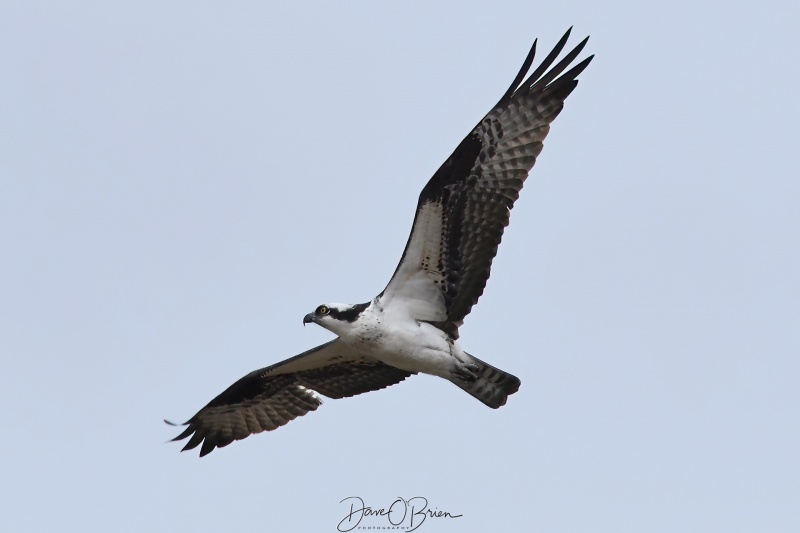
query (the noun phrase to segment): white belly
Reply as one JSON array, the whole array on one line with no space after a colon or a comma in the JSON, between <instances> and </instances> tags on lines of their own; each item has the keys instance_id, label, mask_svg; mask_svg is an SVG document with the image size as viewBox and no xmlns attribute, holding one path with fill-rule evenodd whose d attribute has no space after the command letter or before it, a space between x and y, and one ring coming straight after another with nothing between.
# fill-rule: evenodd
<instances>
[{"instance_id":1,"label":"white belly","mask_svg":"<svg viewBox=\"0 0 800 533\"><path fill-rule=\"evenodd\" d=\"M414 320L407 320L393 323L389 328L381 324L359 332L349 339L343 339L359 351L372 356L392 366L409 371L425 373L447 378L451 376L455 362L453 357L458 357L462 350L449 341L446 334L439 329L427 323Z\"/></svg>"}]
</instances>

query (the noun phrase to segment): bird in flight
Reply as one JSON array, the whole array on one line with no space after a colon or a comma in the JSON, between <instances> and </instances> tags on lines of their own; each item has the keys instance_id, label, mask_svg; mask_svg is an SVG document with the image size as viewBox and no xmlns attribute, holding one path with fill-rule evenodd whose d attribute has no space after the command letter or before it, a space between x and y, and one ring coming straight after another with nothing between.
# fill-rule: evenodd
<instances>
[{"instance_id":1,"label":"bird in flight","mask_svg":"<svg viewBox=\"0 0 800 533\"><path fill-rule=\"evenodd\" d=\"M279 363L247 374L211 401L183 425L188 427L172 441L189 439L182 451L200 447L200 456L256 433L273 430L319 407L322 402L318 394L331 398L348 397L394 385L419 372L447 379L491 408L500 408L520 386L520 380L464 351L458 342L460 326L482 294L512 208L539 153L553 121L561 111L565 100L578 84L577 76L587 67L594 55L572 65L586 44L588 37L555 64L566 44L571 28L527 78L537 49L535 41L518 74L502 98L472 130L426 184L419 197L411 233L396 270L385 289L370 302L359 304L326 303L304 317L303 324L316 324L336 334L337 338Z\"/></svg>"}]
</instances>

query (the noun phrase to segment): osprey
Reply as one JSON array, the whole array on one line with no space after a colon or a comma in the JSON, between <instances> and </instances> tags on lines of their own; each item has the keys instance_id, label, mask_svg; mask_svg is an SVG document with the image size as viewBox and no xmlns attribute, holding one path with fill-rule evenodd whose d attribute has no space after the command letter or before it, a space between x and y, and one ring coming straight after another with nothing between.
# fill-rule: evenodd
<instances>
[{"instance_id":1,"label":"osprey","mask_svg":"<svg viewBox=\"0 0 800 533\"><path fill-rule=\"evenodd\" d=\"M465 352L457 341L462 322L482 294L512 208L553 121L563 108L564 101L577 85L577 78L594 56L571 65L586 44L588 37L552 67L568 40L570 28L542 63L526 78L535 57L536 41L507 92L461 143L427 183L419 197L412 230L398 266L385 289L370 302L358 304L324 303L303 318L303 324L314 323L335 333L338 338L286 360L248 374L221 393L183 425L189 426L172 441L190 438L183 451L201 446L200 456L256 433L273 430L315 409L322 403L317 393L332 398L348 397L394 385L419 372L447 379L491 408L500 408L519 387L521 380Z\"/></svg>"}]
</instances>

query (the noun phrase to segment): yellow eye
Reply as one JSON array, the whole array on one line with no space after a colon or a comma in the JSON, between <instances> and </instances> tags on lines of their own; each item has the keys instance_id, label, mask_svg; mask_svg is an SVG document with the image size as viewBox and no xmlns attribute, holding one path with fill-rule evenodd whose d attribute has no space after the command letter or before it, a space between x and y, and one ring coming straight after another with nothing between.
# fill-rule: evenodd
<instances>
[{"instance_id":1,"label":"yellow eye","mask_svg":"<svg viewBox=\"0 0 800 533\"><path fill-rule=\"evenodd\" d=\"M316 313L318 315L323 316L329 314L330 310L327 306L323 305L322 305L317 308Z\"/></svg>"}]
</instances>

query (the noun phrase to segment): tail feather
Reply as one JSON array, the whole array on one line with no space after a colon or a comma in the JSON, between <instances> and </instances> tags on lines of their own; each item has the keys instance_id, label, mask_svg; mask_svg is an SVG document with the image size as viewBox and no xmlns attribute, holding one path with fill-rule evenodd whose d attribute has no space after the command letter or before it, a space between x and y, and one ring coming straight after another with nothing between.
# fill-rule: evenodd
<instances>
[{"instance_id":1,"label":"tail feather","mask_svg":"<svg viewBox=\"0 0 800 533\"><path fill-rule=\"evenodd\" d=\"M495 409L505 405L508 397L518 391L521 382L517 377L490 365L471 355L465 354L470 358L469 362L478 366L478 379L471 383L454 380L452 382L488 406Z\"/></svg>"}]
</instances>

